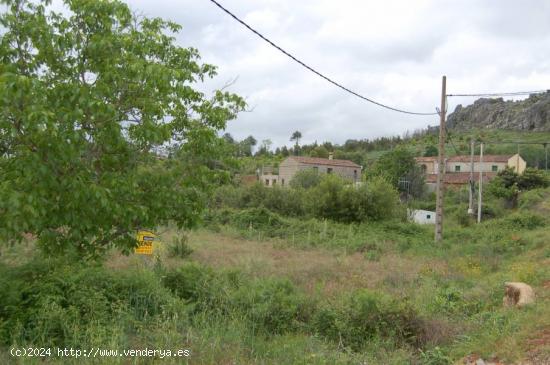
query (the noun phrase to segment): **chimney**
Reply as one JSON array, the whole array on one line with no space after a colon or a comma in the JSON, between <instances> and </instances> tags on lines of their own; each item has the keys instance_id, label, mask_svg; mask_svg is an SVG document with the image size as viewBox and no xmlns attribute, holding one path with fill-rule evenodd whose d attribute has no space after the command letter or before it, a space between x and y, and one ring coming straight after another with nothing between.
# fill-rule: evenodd
<instances>
[{"instance_id":1,"label":"chimney","mask_svg":"<svg viewBox=\"0 0 550 365\"><path fill-rule=\"evenodd\" d=\"M333 160L333 152L330 152L329 155L328 159L329 157L329 160Z\"/></svg>"}]
</instances>

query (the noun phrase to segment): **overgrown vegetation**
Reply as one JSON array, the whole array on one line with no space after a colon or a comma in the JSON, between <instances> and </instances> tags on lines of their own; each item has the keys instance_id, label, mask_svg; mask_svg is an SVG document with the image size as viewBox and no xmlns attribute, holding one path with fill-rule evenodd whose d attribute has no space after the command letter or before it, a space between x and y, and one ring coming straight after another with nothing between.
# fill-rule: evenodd
<instances>
[{"instance_id":1,"label":"overgrown vegetation","mask_svg":"<svg viewBox=\"0 0 550 365\"><path fill-rule=\"evenodd\" d=\"M444 241L433 243L433 227L408 221L406 208L434 210L434 196L425 192L423 177L413 157L437 155L434 129L371 140L348 140L341 146L330 143L301 145L302 133L295 130L290 139L295 145L272 150L269 138L259 143L252 135L239 142L226 133L221 139L218 134L244 107L243 98L218 90L210 99L190 86L216 74L214 66L200 63L197 50L176 46L174 35L181 27L169 22L137 16L119 1L66 1L67 13L50 12L50 1L5 0L6 11L0 15L0 106L0 363L78 363L82 359L53 357L14 359L9 350L14 347L91 349L190 349L192 363L207 364L451 364L470 354L498 357L505 362L523 361L527 355L547 361L550 355L528 345L546 338L550 315L548 291L550 194L548 174L529 167L522 176L506 169L487 186L480 225L467 213L468 192L464 189L446 191ZM231 185L231 176L253 172L264 164L275 165L290 154L326 157L330 154L368 167L359 184L352 184L334 175L320 175L312 170L300 172L287 188ZM503 282L521 280L535 287L538 302L521 310L502 308ZM132 255L136 229L164 227L151 258ZM483 140L508 136L510 132L481 130L467 134L453 133L453 153L466 153L471 137ZM159 359L118 357L93 360L99 363L153 363ZM533 143L522 151L530 166L541 166L541 153ZM509 153L510 145L489 145L488 153ZM209 248L200 232L209 235L218 245ZM181 357L162 360L179 365ZM540 141L541 133L523 136ZM203 224L199 233L188 230Z\"/></svg>"},{"instance_id":2,"label":"overgrown vegetation","mask_svg":"<svg viewBox=\"0 0 550 365\"><path fill-rule=\"evenodd\" d=\"M317 176L317 173L308 170L300 175L300 181L291 188L274 187L268 188L258 183L251 187L244 187L224 186L218 189L214 196L213 207L218 208L230 208L237 209L262 207L284 216L295 217L313 217L347 223L385 220L405 217L404 207L400 205L396 189L383 177L375 176L359 186L353 186L336 175Z\"/></svg>"}]
</instances>

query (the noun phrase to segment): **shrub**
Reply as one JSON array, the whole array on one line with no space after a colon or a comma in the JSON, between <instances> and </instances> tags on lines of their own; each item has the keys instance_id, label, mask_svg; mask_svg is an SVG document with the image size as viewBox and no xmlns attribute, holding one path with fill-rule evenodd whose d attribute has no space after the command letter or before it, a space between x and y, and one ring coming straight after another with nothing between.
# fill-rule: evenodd
<instances>
[{"instance_id":1,"label":"shrub","mask_svg":"<svg viewBox=\"0 0 550 365\"><path fill-rule=\"evenodd\" d=\"M543 201L545 198L547 190L543 189L533 189L533 190L522 192L519 196L519 207L522 209L531 209L535 205Z\"/></svg>"},{"instance_id":2,"label":"shrub","mask_svg":"<svg viewBox=\"0 0 550 365\"><path fill-rule=\"evenodd\" d=\"M521 213L515 213L510 215L502 220L501 223L507 227L513 229L533 229L544 226L546 223L546 219L538 214L526 212Z\"/></svg>"},{"instance_id":3,"label":"shrub","mask_svg":"<svg viewBox=\"0 0 550 365\"><path fill-rule=\"evenodd\" d=\"M319 309L315 314L312 321L313 326L316 332L334 341L340 342L358 352L371 340L378 337L401 343L416 344L418 339L423 337L422 322L412 307L408 302L392 299L380 293L367 290L359 290L346 298L339 306L325 306Z\"/></svg>"},{"instance_id":4,"label":"shrub","mask_svg":"<svg viewBox=\"0 0 550 365\"><path fill-rule=\"evenodd\" d=\"M112 338L124 337L126 331L131 330L134 323L147 322L152 317L156 321L178 313L181 317L185 313L177 309L176 302L169 292L160 286L157 278L152 272L138 271L120 272L113 274L98 266L85 266L68 262L63 259L55 259L38 258L19 267L2 268L0 280L0 342L6 346L14 343L34 345L86 348L86 346L108 344Z\"/></svg>"},{"instance_id":5,"label":"shrub","mask_svg":"<svg viewBox=\"0 0 550 365\"><path fill-rule=\"evenodd\" d=\"M231 294L231 301L235 311L244 314L253 328L265 334L279 334L295 330L302 326L307 319L306 303L303 296L298 293L294 285L287 280L283 279L260 279L252 282L245 286L241 286L238 290Z\"/></svg>"},{"instance_id":6,"label":"shrub","mask_svg":"<svg viewBox=\"0 0 550 365\"><path fill-rule=\"evenodd\" d=\"M336 176L327 175L318 187L307 192L309 193L312 206L313 215L320 218L326 218L347 223L354 222L375 221L389 219L398 215L398 210L399 204L397 191L383 177L374 177L358 188L350 185L345 185L343 180Z\"/></svg>"},{"instance_id":7,"label":"shrub","mask_svg":"<svg viewBox=\"0 0 550 365\"><path fill-rule=\"evenodd\" d=\"M318 186L321 181L321 176L318 172L313 169L307 169L299 171L295 174L290 182L290 186L294 188L300 188L307 189Z\"/></svg>"},{"instance_id":8,"label":"shrub","mask_svg":"<svg viewBox=\"0 0 550 365\"><path fill-rule=\"evenodd\" d=\"M214 315L218 314L237 319L246 319L247 326L255 331L264 334L278 334L296 330L307 320L308 315L307 304L303 296L297 290L293 284L284 279L267 279L245 280L239 272L216 272L197 264L191 263L183 266L176 270L170 272L163 278L163 285L191 305L195 313L209 314Z\"/></svg>"},{"instance_id":9,"label":"shrub","mask_svg":"<svg viewBox=\"0 0 550 365\"><path fill-rule=\"evenodd\" d=\"M176 238L168 248L168 255L171 257L187 258L194 251L188 244L188 240L187 236L183 235L182 237Z\"/></svg>"},{"instance_id":10,"label":"shrub","mask_svg":"<svg viewBox=\"0 0 550 365\"><path fill-rule=\"evenodd\" d=\"M519 175L517 183L519 190L529 190L539 188L545 188L550 186L550 180L548 176L544 171L534 168L526 168L523 174Z\"/></svg>"},{"instance_id":11,"label":"shrub","mask_svg":"<svg viewBox=\"0 0 550 365\"><path fill-rule=\"evenodd\" d=\"M214 274L210 269L195 263L190 263L179 267L181 268L166 273L162 280L162 284L176 295L181 298L189 302L197 302L201 297L201 290L203 290L213 278Z\"/></svg>"},{"instance_id":12,"label":"shrub","mask_svg":"<svg viewBox=\"0 0 550 365\"><path fill-rule=\"evenodd\" d=\"M258 229L271 230L280 228L286 225L286 223L283 218L267 209L262 207L257 208L251 208L236 212L232 218L234 225L241 229L246 229L251 228Z\"/></svg>"}]
</instances>

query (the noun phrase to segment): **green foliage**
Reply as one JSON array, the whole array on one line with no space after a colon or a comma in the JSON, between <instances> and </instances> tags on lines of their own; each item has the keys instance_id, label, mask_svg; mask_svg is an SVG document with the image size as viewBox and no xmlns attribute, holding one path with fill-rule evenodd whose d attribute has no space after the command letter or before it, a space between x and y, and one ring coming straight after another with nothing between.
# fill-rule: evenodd
<instances>
[{"instance_id":1,"label":"green foliage","mask_svg":"<svg viewBox=\"0 0 550 365\"><path fill-rule=\"evenodd\" d=\"M302 137L302 133L299 131L295 131L291 136L290 141L295 141L295 146L297 147L299 146L299 142Z\"/></svg>"},{"instance_id":2,"label":"green foliage","mask_svg":"<svg viewBox=\"0 0 550 365\"><path fill-rule=\"evenodd\" d=\"M1 267L0 289L3 294L0 300L0 340L3 345L19 344L38 345L42 347L53 346L82 348L89 346L107 345L112 338L120 341L123 335L143 321L161 321L177 313L181 316L185 316L182 307L178 307L169 292L161 287L158 280L151 272L135 270L113 274L98 266L84 266L61 260L52 260L39 257L20 267L14 268Z\"/></svg>"},{"instance_id":3,"label":"green foliage","mask_svg":"<svg viewBox=\"0 0 550 365\"><path fill-rule=\"evenodd\" d=\"M548 191L544 189L533 189L533 190L522 192L519 196L519 207L522 209L529 209L533 208L537 204L539 204L545 200L547 196Z\"/></svg>"},{"instance_id":4,"label":"green foliage","mask_svg":"<svg viewBox=\"0 0 550 365\"><path fill-rule=\"evenodd\" d=\"M421 354L422 364L427 365L447 365L452 364L452 359L444 353L444 351L439 347L437 346L432 349L425 351L421 350Z\"/></svg>"},{"instance_id":5,"label":"green foliage","mask_svg":"<svg viewBox=\"0 0 550 365\"><path fill-rule=\"evenodd\" d=\"M367 290L359 290L348 296L340 305L323 307L316 312L312 320L315 331L321 335L335 341L339 341L345 346L357 351L361 350L370 340L379 337L403 343L416 344L423 331L422 322L409 303L393 299L381 293Z\"/></svg>"},{"instance_id":6,"label":"green foliage","mask_svg":"<svg viewBox=\"0 0 550 365\"><path fill-rule=\"evenodd\" d=\"M283 215L290 216L302 216L306 214L305 209L305 195L299 190L282 188L277 186L268 188L259 183L249 187L245 187L223 186L217 189L213 196L212 203L213 207L221 208L222 207L228 207L242 209L246 208L263 207Z\"/></svg>"},{"instance_id":7,"label":"green foliage","mask_svg":"<svg viewBox=\"0 0 550 365\"><path fill-rule=\"evenodd\" d=\"M192 254L193 250L188 244L188 240L187 236L183 235L177 238L172 242L168 248L168 253L170 257L186 258Z\"/></svg>"},{"instance_id":8,"label":"green foliage","mask_svg":"<svg viewBox=\"0 0 550 365\"><path fill-rule=\"evenodd\" d=\"M532 168L526 168L523 174L519 175L511 168L508 168L496 174L498 175L488 184L488 190L493 196L506 199L509 202L515 207L517 204L518 196L520 192L528 191L534 189L545 188L550 185L550 181L546 173L540 170Z\"/></svg>"},{"instance_id":9,"label":"green foliage","mask_svg":"<svg viewBox=\"0 0 550 365\"><path fill-rule=\"evenodd\" d=\"M275 279L254 280L250 285L242 286L233 293L232 298L232 302L236 309L243 312L254 328L264 334L278 334L298 330L308 318L307 307L303 296L299 294L294 285L287 280Z\"/></svg>"},{"instance_id":10,"label":"green foliage","mask_svg":"<svg viewBox=\"0 0 550 365\"><path fill-rule=\"evenodd\" d=\"M326 147L322 146L317 146L310 152L310 156L313 157L324 158L328 158L329 156L329 152Z\"/></svg>"},{"instance_id":11,"label":"green foliage","mask_svg":"<svg viewBox=\"0 0 550 365\"><path fill-rule=\"evenodd\" d=\"M195 308L195 314L204 313L215 313L246 320L246 324L255 332L260 332L265 335L278 334L298 330L307 319L307 304L304 297L297 290L294 285L287 280L281 279L260 279L252 280L244 278L236 272L214 272L206 267L192 263L183 266L174 271L168 272L163 279L163 285Z\"/></svg>"},{"instance_id":12,"label":"green foliage","mask_svg":"<svg viewBox=\"0 0 550 365\"><path fill-rule=\"evenodd\" d=\"M414 159L414 154L409 150L404 147L398 147L393 150L384 154L377 160L372 169L372 174L386 178L392 185L401 191L410 194L415 197L421 197L425 192L424 174L421 169L416 163ZM407 182L399 183L402 179Z\"/></svg>"},{"instance_id":13,"label":"green foliage","mask_svg":"<svg viewBox=\"0 0 550 365\"><path fill-rule=\"evenodd\" d=\"M208 295L208 293L204 293L204 289L211 281L214 275L213 271L203 266L194 263L190 263L180 267L179 269L167 272L162 279L162 284L177 296L189 302L197 302L203 298L205 294Z\"/></svg>"},{"instance_id":14,"label":"green foliage","mask_svg":"<svg viewBox=\"0 0 550 365\"><path fill-rule=\"evenodd\" d=\"M377 161L373 167L373 173L376 175L385 176L396 188L398 185L399 179L409 173L416 165L413 154L407 149L399 147L382 155Z\"/></svg>"},{"instance_id":15,"label":"green foliage","mask_svg":"<svg viewBox=\"0 0 550 365\"><path fill-rule=\"evenodd\" d=\"M325 218L341 222L357 222L385 220L402 216L401 208L396 191L383 177L374 177L360 186L349 185L337 175L326 175L322 177L312 170L303 170L292 181L294 188L286 188L278 187L268 188L259 183L249 187L234 187L228 186L220 187L213 196L213 206L218 208L227 207L240 209L247 208L264 208L284 216ZM262 220L265 212L259 211L260 215L258 219ZM255 223L254 219L250 217L246 222Z\"/></svg>"},{"instance_id":16,"label":"green foliage","mask_svg":"<svg viewBox=\"0 0 550 365\"><path fill-rule=\"evenodd\" d=\"M524 172L519 176L518 181L518 188L523 191L528 190L540 188L545 188L550 186L550 179L548 175L544 171L534 168L526 168Z\"/></svg>"},{"instance_id":17,"label":"green foliage","mask_svg":"<svg viewBox=\"0 0 550 365\"><path fill-rule=\"evenodd\" d=\"M0 45L0 109L0 135L6 138L0 163L0 236L4 241L21 239L22 233L32 233L38 237L41 246L49 253L77 249L82 255L96 256L109 246L114 245L127 251L136 245L135 234L137 228L153 228L173 220L181 227L189 227L195 224L205 203L209 185L226 175L210 163L219 151L218 131L244 107L244 100L233 94L217 91L210 99L192 88L193 84L215 75L215 66L200 63L197 49L178 47L172 34L180 29L179 25L161 20L135 16L124 3L115 1L88 2L77 1L67 2L68 8L64 13L50 12L47 1L38 2L7 0L5 12L0 15L0 23L3 29ZM153 152L168 143L183 144L176 158L159 162Z\"/></svg>"},{"instance_id":18,"label":"green foliage","mask_svg":"<svg viewBox=\"0 0 550 365\"><path fill-rule=\"evenodd\" d=\"M295 174L290 182L290 186L294 188L302 188L307 189L318 186L320 183L322 178L320 174L316 170L312 169L306 169L299 171Z\"/></svg>"},{"instance_id":19,"label":"green foliage","mask_svg":"<svg viewBox=\"0 0 550 365\"><path fill-rule=\"evenodd\" d=\"M427 145L424 152L424 157L429 157L438 156L438 148L433 145Z\"/></svg>"},{"instance_id":20,"label":"green foliage","mask_svg":"<svg viewBox=\"0 0 550 365\"><path fill-rule=\"evenodd\" d=\"M499 221L499 224L506 226L508 228L519 230L520 229L533 229L544 226L547 222L547 219L535 213L524 212L522 213L514 213Z\"/></svg>"},{"instance_id":21,"label":"green foliage","mask_svg":"<svg viewBox=\"0 0 550 365\"><path fill-rule=\"evenodd\" d=\"M340 178L334 175L329 175L324 178L318 186L310 191L313 212L316 217L332 219L337 221L346 222L362 222L370 220L375 221L393 218L397 213L399 203L396 190L382 177L372 178L360 187L346 186Z\"/></svg>"}]
</instances>

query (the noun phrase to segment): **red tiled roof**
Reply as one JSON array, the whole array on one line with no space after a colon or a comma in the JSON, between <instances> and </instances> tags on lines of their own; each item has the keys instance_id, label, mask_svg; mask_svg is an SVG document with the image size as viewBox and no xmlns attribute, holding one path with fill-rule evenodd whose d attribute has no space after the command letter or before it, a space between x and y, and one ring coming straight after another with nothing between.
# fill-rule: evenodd
<instances>
[{"instance_id":1,"label":"red tiled roof","mask_svg":"<svg viewBox=\"0 0 550 365\"><path fill-rule=\"evenodd\" d=\"M483 158L483 162L508 162L508 161L513 155L484 155ZM448 158L447 162L464 162L469 163L471 159L471 156L467 155L458 155L460 156L455 156ZM479 162L479 156L475 155L477 156L474 156L474 162Z\"/></svg>"},{"instance_id":2,"label":"red tiled roof","mask_svg":"<svg viewBox=\"0 0 550 365\"><path fill-rule=\"evenodd\" d=\"M447 172L444 176L444 184L468 184L470 179L470 172ZM494 178L498 174L494 172L483 172L483 181L487 182ZM425 178L425 183L436 183L437 179L437 174L427 174ZM479 174L477 171L474 175L474 181L479 182Z\"/></svg>"},{"instance_id":3,"label":"red tiled roof","mask_svg":"<svg viewBox=\"0 0 550 365\"><path fill-rule=\"evenodd\" d=\"M501 162L506 163L513 155L483 155L483 162ZM447 162L462 162L469 163L471 159L471 155L460 155L456 156L453 156L446 159ZM438 158L434 156L435 157L417 157L414 159L418 162L435 162ZM479 162L479 157L477 154L474 158L474 162Z\"/></svg>"},{"instance_id":4,"label":"red tiled roof","mask_svg":"<svg viewBox=\"0 0 550 365\"><path fill-rule=\"evenodd\" d=\"M435 162L437 159L437 157L433 156L429 157L417 157L414 159L418 162Z\"/></svg>"},{"instance_id":5,"label":"red tiled roof","mask_svg":"<svg viewBox=\"0 0 550 365\"><path fill-rule=\"evenodd\" d=\"M361 166L349 160L329 159L313 157L291 156L291 158L298 162L305 164L317 165L338 166L356 168L361 168Z\"/></svg>"}]
</instances>

